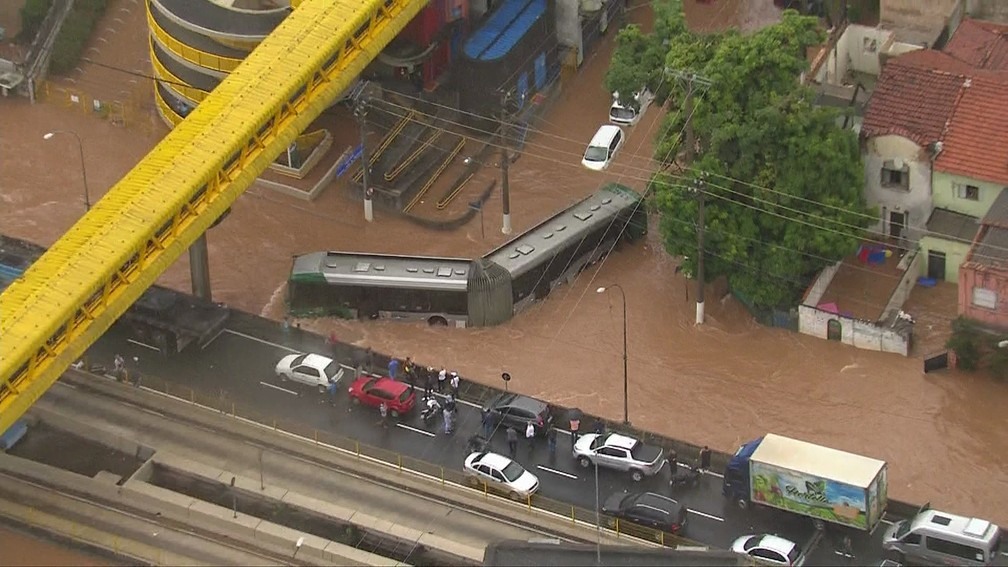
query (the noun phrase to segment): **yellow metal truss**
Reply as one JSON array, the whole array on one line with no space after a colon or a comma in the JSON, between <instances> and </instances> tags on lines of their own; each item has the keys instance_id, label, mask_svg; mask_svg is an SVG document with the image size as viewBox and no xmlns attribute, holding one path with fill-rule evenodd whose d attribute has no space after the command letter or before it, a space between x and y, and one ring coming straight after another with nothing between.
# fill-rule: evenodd
<instances>
[{"instance_id":1,"label":"yellow metal truss","mask_svg":"<svg viewBox=\"0 0 1008 567\"><path fill-rule=\"evenodd\" d=\"M252 54L14 283L0 295L0 431L4 431L32 405L73 361L79 358L174 261L219 218L260 173L338 96L421 9L427 0L304 0Z\"/></svg>"}]
</instances>

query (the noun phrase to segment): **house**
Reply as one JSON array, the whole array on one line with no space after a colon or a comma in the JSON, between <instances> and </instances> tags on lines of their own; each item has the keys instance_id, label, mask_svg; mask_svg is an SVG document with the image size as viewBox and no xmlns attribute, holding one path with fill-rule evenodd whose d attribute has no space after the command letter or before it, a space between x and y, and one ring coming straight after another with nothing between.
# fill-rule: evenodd
<instances>
[{"instance_id":1,"label":"house","mask_svg":"<svg viewBox=\"0 0 1008 567\"><path fill-rule=\"evenodd\" d=\"M932 162L939 150L947 122L952 115L966 79L962 74L970 70L969 66L941 52L922 49L903 54L889 60L883 68L866 110L860 134L865 171L865 196L868 204L877 207L880 215L877 223L870 230L888 237L896 243L914 244L926 233L926 224L932 211Z\"/></svg>"},{"instance_id":2,"label":"house","mask_svg":"<svg viewBox=\"0 0 1008 567\"><path fill-rule=\"evenodd\" d=\"M959 314L993 328L1008 329L1008 192L1002 191L982 220L982 224L964 261L959 269Z\"/></svg>"},{"instance_id":3,"label":"house","mask_svg":"<svg viewBox=\"0 0 1008 567\"><path fill-rule=\"evenodd\" d=\"M929 225L929 234L921 240L921 247L927 261L923 269L929 277L961 282L959 265L964 259L975 234L967 236L968 218L989 220L991 215L997 215L998 204L1004 201L1004 190L1008 185L1008 72L977 72L965 82L957 104L941 142L941 149L933 164L932 183L934 212L931 219L947 224L949 216L958 216L962 221L959 232L953 235ZM974 223L974 231L982 223Z\"/></svg>"}]
</instances>

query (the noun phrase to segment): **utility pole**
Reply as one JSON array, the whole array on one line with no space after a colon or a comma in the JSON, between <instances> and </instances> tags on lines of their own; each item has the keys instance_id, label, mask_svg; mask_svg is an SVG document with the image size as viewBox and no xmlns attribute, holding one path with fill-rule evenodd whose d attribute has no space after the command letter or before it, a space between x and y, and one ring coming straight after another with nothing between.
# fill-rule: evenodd
<instances>
[{"instance_id":1,"label":"utility pole","mask_svg":"<svg viewBox=\"0 0 1008 567\"><path fill-rule=\"evenodd\" d=\"M705 221L705 193L707 173L702 171L694 182L694 186L691 190L696 194L698 201L697 236L698 244L697 271L696 275L697 289L696 312L695 324L699 325L704 323L705 316L704 309L704 285L705 281L704 268L705 245L704 241ZM697 84L705 88L711 86L711 81L692 72L666 69L667 73L686 83L686 94L684 103L686 115L684 127L684 142L686 146L683 156L686 168L691 165L695 157L696 142L692 123L695 112L694 90Z\"/></svg>"},{"instance_id":2,"label":"utility pole","mask_svg":"<svg viewBox=\"0 0 1008 567\"><path fill-rule=\"evenodd\" d=\"M362 182L364 201L364 215L367 222L373 222L373 200L372 202L373 190L369 184L369 177L370 161L367 150L367 142L366 138L367 132L367 103L362 89L356 102L355 114L360 122L360 136L361 152L362 174Z\"/></svg>"},{"instance_id":3,"label":"utility pole","mask_svg":"<svg viewBox=\"0 0 1008 567\"><path fill-rule=\"evenodd\" d=\"M507 120L507 103L509 98L510 92L505 92L502 97L502 103L500 119L500 155L502 179L502 207L503 211L502 228L502 233L508 236L512 232L510 208L510 202L509 179L508 171L510 158L509 154L506 134Z\"/></svg>"},{"instance_id":4,"label":"utility pole","mask_svg":"<svg viewBox=\"0 0 1008 567\"><path fill-rule=\"evenodd\" d=\"M705 314L704 295L705 273L704 275L705 237L705 192L707 172L702 172L698 178L694 181L695 190L697 194L698 204L698 218L697 229L698 249L696 282L697 286L696 315L695 324L700 325L704 323Z\"/></svg>"}]
</instances>

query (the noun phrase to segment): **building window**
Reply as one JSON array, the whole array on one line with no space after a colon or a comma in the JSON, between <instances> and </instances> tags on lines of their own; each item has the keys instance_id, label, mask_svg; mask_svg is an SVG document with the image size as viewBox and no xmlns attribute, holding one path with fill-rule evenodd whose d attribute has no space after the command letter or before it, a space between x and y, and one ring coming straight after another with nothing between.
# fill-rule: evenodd
<instances>
[{"instance_id":1,"label":"building window","mask_svg":"<svg viewBox=\"0 0 1008 567\"><path fill-rule=\"evenodd\" d=\"M967 200L978 201L979 199L979 187L973 185L963 184L955 184L955 191L958 198Z\"/></svg>"},{"instance_id":2,"label":"building window","mask_svg":"<svg viewBox=\"0 0 1008 567\"><path fill-rule=\"evenodd\" d=\"M992 310L996 308L997 298L996 291L980 287L974 287L972 293L972 303L974 306Z\"/></svg>"},{"instance_id":3,"label":"building window","mask_svg":"<svg viewBox=\"0 0 1008 567\"><path fill-rule=\"evenodd\" d=\"M900 160L886 160L881 170L881 184L883 187L908 191L909 189L909 167Z\"/></svg>"}]
</instances>

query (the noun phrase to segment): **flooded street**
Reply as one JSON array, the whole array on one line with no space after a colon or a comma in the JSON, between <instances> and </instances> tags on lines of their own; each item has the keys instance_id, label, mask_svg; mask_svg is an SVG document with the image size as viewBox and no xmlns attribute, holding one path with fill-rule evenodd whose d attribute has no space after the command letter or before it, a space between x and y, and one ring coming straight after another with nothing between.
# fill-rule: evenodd
<instances>
[{"instance_id":1,"label":"flooded street","mask_svg":"<svg viewBox=\"0 0 1008 567\"><path fill-rule=\"evenodd\" d=\"M60 567L64 566L95 567L121 564L102 557L93 555L81 550L5 527L0 527L0 555L0 567L15 566L43 566Z\"/></svg>"},{"instance_id":2,"label":"flooded street","mask_svg":"<svg viewBox=\"0 0 1008 567\"><path fill-rule=\"evenodd\" d=\"M499 328L447 329L407 323L304 320L302 326L339 335L340 339L430 364L450 366L467 378L500 386L500 372L512 373L511 389L617 420L622 419L622 307L619 293L596 294L595 288L617 282L626 291L629 352L629 416L635 426L728 451L763 433L774 432L890 461L890 496L1008 523L1008 455L999 451L1008 444L1008 432L1001 424L1008 386L983 377L950 371L924 376L920 358L875 353L756 324L742 306L716 285L707 289L707 324L694 327L695 284L675 273L676 261L663 251L655 216L649 237L583 272L573 286L560 288L547 299ZM480 255L502 243L499 188L485 207L485 240L481 235L479 216L452 233L427 230L379 209L372 224L363 221L362 206L336 185L310 203L255 186L237 201L230 216L209 234L213 298L246 311L282 319L284 286L293 254L329 249L469 257ZM94 116L51 103L33 106L20 99L0 99L0 232L51 245L83 212L81 176L73 140L65 137L44 142L41 135L56 128L78 132L83 140L92 201L105 192L157 142L164 129L117 128ZM620 181L642 192L652 164L652 135L660 125L661 109L652 108L630 132L615 165L603 174L581 168L581 153L597 127L605 121L610 98L601 85L614 33L610 34L554 102L511 170L512 220L516 235L609 181ZM929 353L941 349L941 332L949 326L935 302L954 301L955 295L942 288L910 296ZM188 263L184 257L159 280L163 284L189 291ZM128 26L117 37L134 34L147 37L141 9L136 30ZM646 10L634 9L630 19L644 18Z\"/></svg>"}]
</instances>

